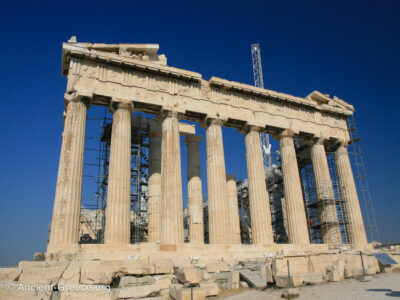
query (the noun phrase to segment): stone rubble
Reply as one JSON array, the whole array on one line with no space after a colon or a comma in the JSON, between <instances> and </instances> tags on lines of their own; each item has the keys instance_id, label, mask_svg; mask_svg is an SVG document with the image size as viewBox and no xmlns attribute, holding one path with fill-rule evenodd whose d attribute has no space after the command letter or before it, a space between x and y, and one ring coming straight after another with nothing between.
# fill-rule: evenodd
<instances>
[{"instance_id":1,"label":"stone rubble","mask_svg":"<svg viewBox=\"0 0 400 300\"><path fill-rule=\"evenodd\" d=\"M320 284L330 280L334 282L353 277L357 278L363 274L359 251L348 250L309 254L284 256L280 254L272 257L237 261L233 259L231 265L221 260L209 260L196 264L184 259L161 258L144 260L109 260L20 262L17 268L0 268L0 299L30 299L34 298L49 299L158 299L190 300L192 290L194 299L204 299L217 296L222 289L256 288L263 289L272 286L291 289L306 284ZM51 284L60 287L68 285L87 285L105 289L109 286L109 292L101 291L81 291L77 292L63 291L29 291L19 292L6 290L4 283L12 282L14 286L34 284ZM368 252L363 252L363 259L366 275L372 275L381 271L377 260ZM391 251L387 251L393 258L398 260L400 256L400 246ZM289 261L291 274L289 279L287 271L287 261ZM392 265L392 271L398 270L398 265Z\"/></svg>"}]
</instances>

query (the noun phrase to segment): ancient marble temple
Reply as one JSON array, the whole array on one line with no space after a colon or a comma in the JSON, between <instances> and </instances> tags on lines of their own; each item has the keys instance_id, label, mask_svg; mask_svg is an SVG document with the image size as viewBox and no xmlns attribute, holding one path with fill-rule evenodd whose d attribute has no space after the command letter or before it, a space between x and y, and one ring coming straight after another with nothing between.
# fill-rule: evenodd
<instances>
[{"instance_id":1,"label":"ancient marble temple","mask_svg":"<svg viewBox=\"0 0 400 300\"><path fill-rule=\"evenodd\" d=\"M353 106L336 97L332 98L316 91L304 98L281 93L215 77L206 80L198 73L168 66L166 56L158 54L158 44L110 44L80 43L73 38L62 46L62 71L68 80L64 100L65 104L64 127L48 252L78 250L85 133L87 111L94 105L108 107L113 115L107 202L105 218L104 248L113 249L130 244L130 209L131 121L133 112L143 112L156 115L162 126L152 128L150 134L150 169L148 211L148 244L161 243L159 247L184 244L183 203L182 185L187 183L190 238L190 244L204 245L204 224L202 186L207 184L209 245L241 245L235 176L226 174L222 126L233 127L242 133L246 151L249 199L251 220L252 242L255 246L274 247L273 233L259 132L269 133L280 142L286 213L286 227L290 244L306 247L310 244L309 233L294 141L298 139L309 146L318 197L326 200L328 204L320 207L319 212L323 225L321 230L324 243L328 245L341 245L340 230L335 204L330 202L334 194L329 171L326 152L327 147L334 152L339 183L343 194L347 201L344 207L349 219L350 244L360 246L368 244L347 149L349 138L346 119L354 113ZM182 182L181 169L180 120L191 120L206 128L205 138L207 157L206 171L207 183L201 182L199 143L203 137L186 132L188 181Z\"/></svg>"}]
</instances>

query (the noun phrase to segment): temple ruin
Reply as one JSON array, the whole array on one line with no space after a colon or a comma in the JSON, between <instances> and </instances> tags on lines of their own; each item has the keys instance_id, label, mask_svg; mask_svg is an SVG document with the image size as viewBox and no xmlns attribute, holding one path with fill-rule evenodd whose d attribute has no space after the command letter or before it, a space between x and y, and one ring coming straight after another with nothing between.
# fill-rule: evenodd
<instances>
[{"instance_id":1,"label":"temple ruin","mask_svg":"<svg viewBox=\"0 0 400 300\"><path fill-rule=\"evenodd\" d=\"M240 231L236 204L231 203L225 167L222 126L234 127L243 133L246 151L250 220L253 245L274 245L268 193L264 172L260 132L271 134L280 142L286 216L286 227L289 244L310 245L309 233L294 139L308 146L316 187L322 239L325 245L337 246L343 244L336 208L335 199L325 149L335 152L335 159L342 198L347 199L342 208L347 217L348 245L365 246L367 240L353 176L347 150L349 136L346 119L353 114L353 107L337 97L331 98L316 91L305 98L296 97L214 77L206 82L200 74L167 66L165 56L157 56L158 45L119 44L112 45L69 42L63 45L63 73L68 79L65 101L66 107L60 164L48 252L74 250L79 242L79 233L86 112L92 105L107 106L113 114L110 149L107 201L105 213L104 245L130 245L131 129L133 110L158 116L149 127L150 145L147 213L148 217L148 243L158 242L162 245L175 245L184 243L183 205L180 146L180 119L194 121L206 128L208 205L208 224L209 244L241 244L236 237ZM202 136L196 136L194 131L185 133L188 146L188 203L190 243L204 244L202 187L198 144Z\"/></svg>"},{"instance_id":2,"label":"temple ruin","mask_svg":"<svg viewBox=\"0 0 400 300\"><path fill-rule=\"evenodd\" d=\"M218 288L236 289L242 280L257 288L273 283L280 287L339 280L366 272L370 275L380 271L379 265L371 254L372 246L368 242L347 147L352 141L346 121L354 112L353 106L338 98L315 91L303 98L214 77L206 80L198 73L168 66L166 56L158 54L159 45L153 44L108 44L82 43L73 38L62 45L62 73L67 79L63 133L51 229L46 253L37 258L45 262L22 262L17 270L42 267L60 268L60 277L53 283L68 282L115 286L114 298L135 298L122 284L149 275L151 283L135 284L134 287L152 286L147 291L134 295L186 299L191 287L199 299L218 294ZM112 120L104 124L100 140L104 149L98 195L103 195L104 203L92 210L81 206L87 112L98 105L112 112ZM239 181L234 174L226 174L222 126L235 128L242 134L246 152L247 178ZM264 168L260 133L267 133L279 142L280 166L267 173ZM187 181L182 179L180 136L184 136L187 154ZM199 143L206 139L206 169L200 167ZM205 138L197 134L196 125L205 128ZM22 281L29 272L21 273L15 279ZM201 181L201 171L207 174L207 183ZM202 186L206 183L208 192L205 199ZM187 185L187 195L183 195L182 185ZM291 274L286 273L288 261L291 265ZM70 270L71 277L65 279L66 269ZM134 112L142 113L153 118L138 116ZM332 180L332 167L337 178ZM187 197L187 208L182 204Z\"/></svg>"}]
</instances>

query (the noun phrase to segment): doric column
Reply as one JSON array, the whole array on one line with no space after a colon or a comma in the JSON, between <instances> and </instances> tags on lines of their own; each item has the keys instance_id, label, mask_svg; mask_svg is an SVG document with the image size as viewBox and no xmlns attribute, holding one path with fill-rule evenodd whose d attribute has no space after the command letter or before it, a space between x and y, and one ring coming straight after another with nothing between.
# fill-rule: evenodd
<instances>
[{"instance_id":1,"label":"doric column","mask_svg":"<svg viewBox=\"0 0 400 300\"><path fill-rule=\"evenodd\" d=\"M294 144L293 139L293 135L290 130L286 130L278 136L280 143L280 151L281 155L283 176L285 196L286 224L290 243L295 244L309 244L309 234L307 226L306 214L304 204L298 166Z\"/></svg>"},{"instance_id":2,"label":"doric column","mask_svg":"<svg viewBox=\"0 0 400 300\"><path fill-rule=\"evenodd\" d=\"M322 139L318 139L311 147L311 156L313 167L314 176L317 195L319 214L321 225L321 232L324 244L329 244L338 245L342 243L341 236L336 207L332 182L330 176L328 163L324 146Z\"/></svg>"},{"instance_id":3,"label":"doric column","mask_svg":"<svg viewBox=\"0 0 400 300\"><path fill-rule=\"evenodd\" d=\"M335 153L335 161L342 200L346 201L344 204L344 214L348 216L349 220L348 228L349 232L350 243L356 245L365 245L368 243L365 230L361 211L360 207L355 183L347 150L347 145L343 144L342 143Z\"/></svg>"},{"instance_id":4,"label":"doric column","mask_svg":"<svg viewBox=\"0 0 400 300\"><path fill-rule=\"evenodd\" d=\"M253 244L269 244L273 243L273 233L272 229L269 199L268 190L267 192L263 163L262 152L258 127L251 126L245 135L247 170L250 209Z\"/></svg>"},{"instance_id":5,"label":"doric column","mask_svg":"<svg viewBox=\"0 0 400 300\"><path fill-rule=\"evenodd\" d=\"M209 234L209 240L210 244L227 244L231 243L231 229L229 219L229 208L226 187L226 177L224 153L222 133L222 121L217 119L211 119L206 130L207 169L208 204Z\"/></svg>"},{"instance_id":6,"label":"doric column","mask_svg":"<svg viewBox=\"0 0 400 300\"><path fill-rule=\"evenodd\" d=\"M131 191L131 117L134 106L130 103L122 103L114 102L110 108L113 113L112 131L111 140L108 184L105 227L105 244L130 244L130 213Z\"/></svg>"},{"instance_id":7,"label":"doric column","mask_svg":"<svg viewBox=\"0 0 400 300\"><path fill-rule=\"evenodd\" d=\"M64 130L62 136L62 144L59 165L54 205L49 244L49 249L59 247L64 249L69 245L77 245L79 238L80 212L81 204L83 165L85 135L87 108L87 104L75 95L66 95L66 114L64 122Z\"/></svg>"},{"instance_id":8,"label":"doric column","mask_svg":"<svg viewBox=\"0 0 400 300\"><path fill-rule=\"evenodd\" d=\"M156 242L161 240L161 172L161 131L150 131L150 138L149 161L149 171L148 194L148 242Z\"/></svg>"},{"instance_id":9,"label":"doric column","mask_svg":"<svg viewBox=\"0 0 400 300\"><path fill-rule=\"evenodd\" d=\"M203 136L187 135L185 141L187 144L187 170L188 184L187 188L188 198L189 226L189 239L191 243L204 244L204 226L203 222L202 189L200 159L199 144Z\"/></svg>"},{"instance_id":10,"label":"doric column","mask_svg":"<svg viewBox=\"0 0 400 300\"><path fill-rule=\"evenodd\" d=\"M166 244L175 244L184 242L183 223L182 183L181 174L180 140L178 124L178 114L175 112L168 112L163 116L162 125L162 138L161 183L162 187L161 192L162 197L161 204L162 210L161 233L161 243Z\"/></svg>"},{"instance_id":11,"label":"doric column","mask_svg":"<svg viewBox=\"0 0 400 300\"><path fill-rule=\"evenodd\" d=\"M237 193L236 180L235 176L230 174L226 174L227 180L227 193L229 209L229 218L231 227L232 235L232 241L231 239L232 244L241 244L241 236L239 216L238 201Z\"/></svg>"}]
</instances>

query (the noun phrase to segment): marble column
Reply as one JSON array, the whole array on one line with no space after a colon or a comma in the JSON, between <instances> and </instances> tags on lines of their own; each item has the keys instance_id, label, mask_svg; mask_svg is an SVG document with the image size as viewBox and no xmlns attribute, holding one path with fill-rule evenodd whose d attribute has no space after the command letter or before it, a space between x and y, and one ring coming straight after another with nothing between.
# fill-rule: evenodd
<instances>
[{"instance_id":1,"label":"marble column","mask_svg":"<svg viewBox=\"0 0 400 300\"><path fill-rule=\"evenodd\" d=\"M245 135L247 170L248 182L249 198L253 244L273 244L273 232L271 222L271 218L269 198L268 191L267 191L263 164L263 160L259 132L259 127L251 126Z\"/></svg>"},{"instance_id":2,"label":"marble column","mask_svg":"<svg viewBox=\"0 0 400 300\"><path fill-rule=\"evenodd\" d=\"M229 219L229 209L226 186L226 175L224 153L222 133L222 121L217 119L211 119L206 130L207 169L208 204L209 238L209 244L231 244L231 230Z\"/></svg>"},{"instance_id":3,"label":"marble column","mask_svg":"<svg viewBox=\"0 0 400 300\"><path fill-rule=\"evenodd\" d=\"M231 240L232 244L241 244L241 234L240 227L239 212L236 181L235 175L227 174L227 193L229 209L229 219L231 227L232 235Z\"/></svg>"},{"instance_id":4,"label":"marble column","mask_svg":"<svg viewBox=\"0 0 400 300\"><path fill-rule=\"evenodd\" d=\"M322 225L321 230L322 237L325 244L329 244L338 245L342 243L341 236L336 207L332 182L330 176L328 163L324 146L322 139L318 139L311 147L311 154L317 197L319 202L318 205L320 221Z\"/></svg>"},{"instance_id":5,"label":"marble column","mask_svg":"<svg viewBox=\"0 0 400 300\"><path fill-rule=\"evenodd\" d=\"M285 196L286 224L286 228L288 232L289 240L290 244L309 244L310 242L305 209L297 161L292 132L290 130L286 130L279 135L280 146Z\"/></svg>"},{"instance_id":6,"label":"marble column","mask_svg":"<svg viewBox=\"0 0 400 300\"><path fill-rule=\"evenodd\" d=\"M150 131L149 167L148 195L148 242L156 242L161 240L160 233L161 235L161 131Z\"/></svg>"},{"instance_id":7,"label":"marble column","mask_svg":"<svg viewBox=\"0 0 400 300\"><path fill-rule=\"evenodd\" d=\"M61 246L64 250L68 245L72 246L78 244L79 237L80 215L82 187L83 165L87 108L87 104L80 98L67 95L66 104L66 113L64 123L64 130L62 136L62 143L59 164L57 181L53 213L49 243L49 249Z\"/></svg>"},{"instance_id":8,"label":"marble column","mask_svg":"<svg viewBox=\"0 0 400 300\"><path fill-rule=\"evenodd\" d=\"M105 235L104 240L105 244L130 244L130 215L131 193L131 117L134 106L130 103L122 103L114 102L110 108L113 113L112 131L111 138L110 155L107 200L105 220Z\"/></svg>"},{"instance_id":9,"label":"marble column","mask_svg":"<svg viewBox=\"0 0 400 300\"><path fill-rule=\"evenodd\" d=\"M187 144L187 170L188 184L187 188L188 198L189 227L189 237L190 243L203 244L204 242L203 208L202 187L201 175L200 160L199 144L203 136L187 135L185 141Z\"/></svg>"},{"instance_id":10,"label":"marble column","mask_svg":"<svg viewBox=\"0 0 400 300\"><path fill-rule=\"evenodd\" d=\"M162 136L161 183L161 193L162 197L161 204L162 210L161 233L161 244L176 244L184 242L183 219L182 185L181 172L180 140L178 122L178 114L175 112L166 112L162 121Z\"/></svg>"},{"instance_id":11,"label":"marble column","mask_svg":"<svg viewBox=\"0 0 400 300\"><path fill-rule=\"evenodd\" d=\"M345 215L347 215L349 222L347 228L349 232L349 242L352 244L362 246L368 243L365 230L361 211L356 188L347 149L347 145L343 144L335 151L335 161L338 178L342 200L346 201L343 206Z\"/></svg>"}]
</instances>

